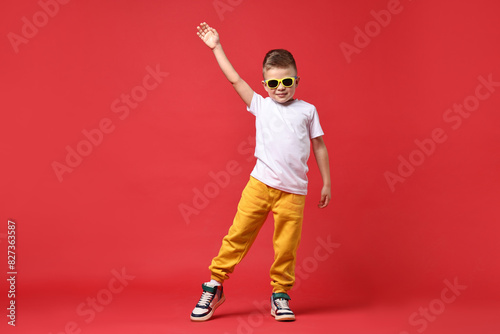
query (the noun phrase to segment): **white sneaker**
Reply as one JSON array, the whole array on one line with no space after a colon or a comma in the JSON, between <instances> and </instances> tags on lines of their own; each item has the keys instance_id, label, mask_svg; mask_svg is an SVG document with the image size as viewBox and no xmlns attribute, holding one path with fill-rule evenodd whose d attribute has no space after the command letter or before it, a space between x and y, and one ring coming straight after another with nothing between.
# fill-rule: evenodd
<instances>
[{"instance_id":1,"label":"white sneaker","mask_svg":"<svg viewBox=\"0 0 500 334\"><path fill-rule=\"evenodd\" d=\"M198 303L191 313L190 319L193 321L205 321L211 318L214 312L225 300L225 298L222 285L218 286L213 285L208 283L203 283L202 286L203 292Z\"/></svg>"},{"instance_id":2,"label":"white sneaker","mask_svg":"<svg viewBox=\"0 0 500 334\"><path fill-rule=\"evenodd\" d=\"M275 317L275 320L280 321L295 321L295 316L293 312L289 307L289 303L290 297L285 293L273 293L271 297L271 305L272 303L271 311L271 315Z\"/></svg>"}]
</instances>

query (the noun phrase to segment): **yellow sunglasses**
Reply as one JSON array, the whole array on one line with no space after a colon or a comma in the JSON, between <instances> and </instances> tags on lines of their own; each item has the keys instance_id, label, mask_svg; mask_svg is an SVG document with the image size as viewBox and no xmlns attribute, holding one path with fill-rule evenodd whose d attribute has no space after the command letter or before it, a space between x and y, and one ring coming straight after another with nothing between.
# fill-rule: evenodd
<instances>
[{"instance_id":1,"label":"yellow sunglasses","mask_svg":"<svg viewBox=\"0 0 500 334\"><path fill-rule=\"evenodd\" d=\"M292 77L288 77L281 79L272 79L266 80L264 81L269 88L274 89L278 88L278 87L280 83L285 87L291 87L294 85L295 81L298 77L296 76Z\"/></svg>"}]
</instances>

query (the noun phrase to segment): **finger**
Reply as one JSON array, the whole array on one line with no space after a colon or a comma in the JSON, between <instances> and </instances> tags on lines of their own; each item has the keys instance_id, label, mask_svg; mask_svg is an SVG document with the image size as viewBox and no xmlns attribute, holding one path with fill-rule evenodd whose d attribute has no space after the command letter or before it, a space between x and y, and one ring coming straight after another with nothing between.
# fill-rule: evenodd
<instances>
[{"instance_id":1,"label":"finger","mask_svg":"<svg viewBox=\"0 0 500 334\"><path fill-rule=\"evenodd\" d=\"M199 29L197 33L198 36L202 37L206 35L206 31L202 29Z\"/></svg>"},{"instance_id":2,"label":"finger","mask_svg":"<svg viewBox=\"0 0 500 334\"><path fill-rule=\"evenodd\" d=\"M329 201L329 199L327 195L323 195L321 198L320 202L318 206L320 207L318 208L324 208L328 205Z\"/></svg>"}]
</instances>

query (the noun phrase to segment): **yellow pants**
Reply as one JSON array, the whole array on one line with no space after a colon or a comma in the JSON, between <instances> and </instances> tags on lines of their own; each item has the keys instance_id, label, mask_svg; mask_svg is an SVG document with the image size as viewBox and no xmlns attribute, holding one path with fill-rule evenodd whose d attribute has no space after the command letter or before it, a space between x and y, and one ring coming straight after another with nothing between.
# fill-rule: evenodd
<instances>
[{"instance_id":1,"label":"yellow pants","mask_svg":"<svg viewBox=\"0 0 500 334\"><path fill-rule=\"evenodd\" d=\"M270 270L271 284L275 293L286 292L292 288L295 282L295 273L296 253L300 242L305 200L305 196L284 192L268 186L254 178L251 177L243 192L234 221L227 234L223 239L219 254L213 259L209 268L211 272L211 278L222 283L225 279L229 278L228 274L232 273L236 265L242 260L249 250L269 213L272 212L274 217L274 229L273 242L275 257Z\"/></svg>"}]
</instances>

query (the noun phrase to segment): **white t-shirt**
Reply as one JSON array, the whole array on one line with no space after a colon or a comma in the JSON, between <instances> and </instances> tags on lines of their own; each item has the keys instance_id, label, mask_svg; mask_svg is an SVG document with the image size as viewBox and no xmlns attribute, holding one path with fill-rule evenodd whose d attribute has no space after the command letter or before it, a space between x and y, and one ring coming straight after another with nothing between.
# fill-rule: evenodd
<instances>
[{"instance_id":1,"label":"white t-shirt","mask_svg":"<svg viewBox=\"0 0 500 334\"><path fill-rule=\"evenodd\" d=\"M308 180L306 175L308 171L307 163L310 153L310 139L324 135L319 121L319 117L316 109L313 105L301 100L292 100L283 104L276 102L269 97L265 98L254 92L250 107L246 109L256 116L256 142L255 155L257 162L251 174L253 177L269 186L286 192L303 195L307 195L307 188Z\"/></svg>"}]
</instances>

